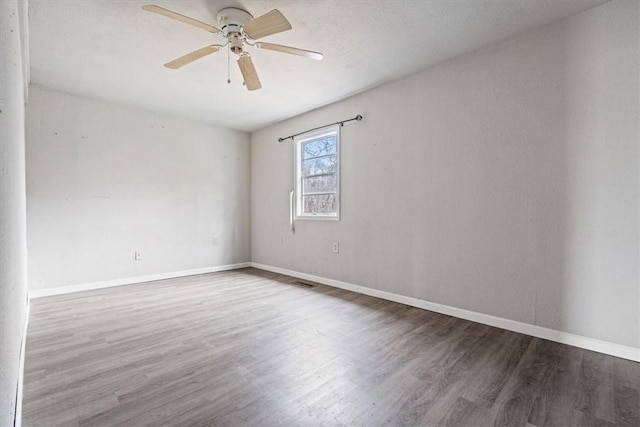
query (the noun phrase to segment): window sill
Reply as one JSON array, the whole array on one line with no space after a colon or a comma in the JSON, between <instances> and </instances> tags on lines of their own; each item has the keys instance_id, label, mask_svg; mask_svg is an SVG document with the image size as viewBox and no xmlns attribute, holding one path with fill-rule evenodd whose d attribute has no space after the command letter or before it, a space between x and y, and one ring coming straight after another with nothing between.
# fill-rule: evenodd
<instances>
[{"instance_id":1,"label":"window sill","mask_svg":"<svg viewBox=\"0 0 640 427\"><path fill-rule=\"evenodd\" d=\"M339 221L340 219L339 215L332 216L324 215L309 215L307 216L295 216L294 220L299 221L297 220L304 221Z\"/></svg>"}]
</instances>

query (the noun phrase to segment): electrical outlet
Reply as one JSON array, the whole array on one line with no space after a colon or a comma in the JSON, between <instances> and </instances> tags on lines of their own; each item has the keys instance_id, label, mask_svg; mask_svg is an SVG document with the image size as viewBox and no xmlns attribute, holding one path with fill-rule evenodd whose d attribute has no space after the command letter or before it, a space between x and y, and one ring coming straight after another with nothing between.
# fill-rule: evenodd
<instances>
[{"instance_id":1,"label":"electrical outlet","mask_svg":"<svg viewBox=\"0 0 640 427\"><path fill-rule=\"evenodd\" d=\"M134 260L139 261L143 259L142 252L140 251L135 251L134 254Z\"/></svg>"},{"instance_id":2,"label":"electrical outlet","mask_svg":"<svg viewBox=\"0 0 640 427\"><path fill-rule=\"evenodd\" d=\"M213 235L212 240L212 245L214 246L218 246L220 241L219 237L217 235Z\"/></svg>"},{"instance_id":3,"label":"electrical outlet","mask_svg":"<svg viewBox=\"0 0 640 427\"><path fill-rule=\"evenodd\" d=\"M339 253L339 244L338 242L334 242L332 246L332 249L333 253Z\"/></svg>"}]
</instances>

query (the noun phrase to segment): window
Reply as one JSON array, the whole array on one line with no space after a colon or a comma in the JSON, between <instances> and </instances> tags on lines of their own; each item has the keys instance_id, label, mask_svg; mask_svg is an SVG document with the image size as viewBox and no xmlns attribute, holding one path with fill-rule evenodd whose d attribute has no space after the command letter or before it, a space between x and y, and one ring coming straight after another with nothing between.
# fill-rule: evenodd
<instances>
[{"instance_id":1,"label":"window","mask_svg":"<svg viewBox=\"0 0 640 427\"><path fill-rule=\"evenodd\" d=\"M296 219L326 219L339 220L339 124L299 135L295 140L296 178L295 188L296 200Z\"/></svg>"}]
</instances>

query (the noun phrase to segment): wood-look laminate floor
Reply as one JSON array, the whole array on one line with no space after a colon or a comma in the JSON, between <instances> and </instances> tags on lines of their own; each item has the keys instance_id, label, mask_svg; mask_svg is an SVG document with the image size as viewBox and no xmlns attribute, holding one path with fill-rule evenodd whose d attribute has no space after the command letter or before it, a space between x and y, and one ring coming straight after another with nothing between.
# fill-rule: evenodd
<instances>
[{"instance_id":1,"label":"wood-look laminate floor","mask_svg":"<svg viewBox=\"0 0 640 427\"><path fill-rule=\"evenodd\" d=\"M161 426L318 426L439 425L468 426L492 425L535 426L639 425L640 389L640 364L321 285L310 288L295 283L296 279L255 269L244 269L85 292L33 300L27 342L23 412L23 426Z\"/></svg>"}]
</instances>

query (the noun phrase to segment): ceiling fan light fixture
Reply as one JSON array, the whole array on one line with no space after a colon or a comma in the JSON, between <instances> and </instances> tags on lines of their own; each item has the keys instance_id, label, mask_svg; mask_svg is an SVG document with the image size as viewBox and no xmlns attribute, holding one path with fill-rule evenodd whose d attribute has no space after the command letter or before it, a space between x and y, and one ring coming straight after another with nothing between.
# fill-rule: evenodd
<instances>
[{"instance_id":1,"label":"ceiling fan light fixture","mask_svg":"<svg viewBox=\"0 0 640 427\"><path fill-rule=\"evenodd\" d=\"M240 55L243 51L244 40L239 33L231 34L228 38L230 49L233 53Z\"/></svg>"}]
</instances>

